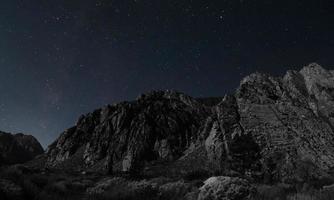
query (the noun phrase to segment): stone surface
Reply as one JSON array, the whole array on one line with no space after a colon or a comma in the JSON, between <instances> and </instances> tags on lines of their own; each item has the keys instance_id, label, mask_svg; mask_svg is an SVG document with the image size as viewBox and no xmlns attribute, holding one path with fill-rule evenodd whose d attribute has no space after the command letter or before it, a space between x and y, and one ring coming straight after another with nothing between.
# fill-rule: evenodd
<instances>
[{"instance_id":1,"label":"stone surface","mask_svg":"<svg viewBox=\"0 0 334 200\"><path fill-rule=\"evenodd\" d=\"M116 171L132 172L140 169L145 162L156 160L174 160L180 157L185 150L190 146L192 140L196 139L197 130L207 115L208 109L204 106L192 98L181 93L170 91L153 92L140 96L136 101L130 102L125 102L105 107L81 117L76 126L65 131L49 148L47 154L48 156L47 165L54 167L69 159L73 162L73 157L77 156L82 162L85 167L90 167L99 164L109 172Z\"/></svg>"},{"instance_id":2,"label":"stone surface","mask_svg":"<svg viewBox=\"0 0 334 200\"><path fill-rule=\"evenodd\" d=\"M283 179L288 178L295 173L296 165L300 160L310 161L320 168L325 170L330 169L334 166L334 140L333 125L330 118L330 114L333 107L331 103L331 91L334 87L332 73L315 64L310 64L302 69L300 72L294 71L288 71L286 75L282 78L275 78L268 75L256 73L249 76L242 80L236 95L239 107L239 113L241 117L241 124L244 129L246 134L251 134L259 145L261 149L262 159L264 165L269 173L277 179Z\"/></svg>"},{"instance_id":3,"label":"stone surface","mask_svg":"<svg viewBox=\"0 0 334 200\"><path fill-rule=\"evenodd\" d=\"M0 165L3 164L13 164L22 163L28 161L32 159L36 156L43 153L44 151L42 147L38 141L32 136L31 135L17 134L11 135L13 134L2 132L0 132Z\"/></svg>"},{"instance_id":4,"label":"stone surface","mask_svg":"<svg viewBox=\"0 0 334 200\"><path fill-rule=\"evenodd\" d=\"M246 135L240 123L240 116L238 112L238 105L234 96L225 96L221 102L215 107L213 115L207 119L203 131L201 132L202 138L206 138L204 143L211 166L217 170L227 170L231 168L236 171L243 173L245 172L246 168L250 168L254 161L255 162L260 151L259 147L250 134Z\"/></svg>"},{"instance_id":5,"label":"stone surface","mask_svg":"<svg viewBox=\"0 0 334 200\"><path fill-rule=\"evenodd\" d=\"M283 181L294 178L299 163L313 163L318 171L328 171L334 168L334 73L323 68L316 64L311 64L298 71L289 71L282 77L274 77L269 75L258 73L251 74L243 79L235 94L227 95L223 98L209 98L195 99L181 93L170 91L164 91L152 92L141 96L134 102L124 102L102 108L81 117L75 126L65 131L49 148L47 154L47 165L51 167L64 166L71 166L76 169L81 167L98 170L102 169L112 172L132 172L144 169L146 164L156 160L169 165L154 166L150 168L165 173L172 171L187 173L186 168L190 170L203 170L215 171L234 170L239 174L260 173L272 180ZM201 163L199 168L195 167L196 163Z\"/></svg>"},{"instance_id":6,"label":"stone surface","mask_svg":"<svg viewBox=\"0 0 334 200\"><path fill-rule=\"evenodd\" d=\"M204 184L200 189L198 200L244 200L251 199L252 195L255 191L253 187L249 184L247 180L239 178L219 176L220 177L212 177L208 179L204 182Z\"/></svg>"}]
</instances>

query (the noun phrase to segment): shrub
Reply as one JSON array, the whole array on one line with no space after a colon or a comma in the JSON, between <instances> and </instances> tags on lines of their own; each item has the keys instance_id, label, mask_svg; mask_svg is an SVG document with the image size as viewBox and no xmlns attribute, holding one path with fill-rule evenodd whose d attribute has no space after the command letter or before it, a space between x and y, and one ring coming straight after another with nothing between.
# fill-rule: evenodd
<instances>
[{"instance_id":1,"label":"shrub","mask_svg":"<svg viewBox=\"0 0 334 200\"><path fill-rule=\"evenodd\" d=\"M41 188L45 187L48 183L49 182L48 178L42 175L37 174L33 174L35 175L30 176L30 181L37 186Z\"/></svg>"},{"instance_id":2,"label":"shrub","mask_svg":"<svg viewBox=\"0 0 334 200\"><path fill-rule=\"evenodd\" d=\"M192 188L190 184L187 184L182 181L178 181L178 182L167 183L159 187L159 194L160 200L180 200L184 199L185 195L191 192Z\"/></svg>"},{"instance_id":3,"label":"shrub","mask_svg":"<svg viewBox=\"0 0 334 200\"><path fill-rule=\"evenodd\" d=\"M197 180L204 180L208 178L209 176L210 178L210 173L208 171L204 170L195 170L191 171L187 173L183 176L183 179L188 181Z\"/></svg>"},{"instance_id":4,"label":"shrub","mask_svg":"<svg viewBox=\"0 0 334 200\"><path fill-rule=\"evenodd\" d=\"M22 175L22 171L21 171L14 167L9 167L7 168L2 171L1 172L0 177L11 180L15 182L21 179Z\"/></svg>"},{"instance_id":5,"label":"shrub","mask_svg":"<svg viewBox=\"0 0 334 200\"><path fill-rule=\"evenodd\" d=\"M158 190L155 184L152 184L144 180L145 181L124 182L124 180L119 182L119 184L109 184L109 186L101 188L101 190L98 188L93 189L90 193L88 199L95 200L105 200L109 199L116 200L150 200L157 199L158 195Z\"/></svg>"},{"instance_id":6,"label":"shrub","mask_svg":"<svg viewBox=\"0 0 334 200\"><path fill-rule=\"evenodd\" d=\"M257 200L284 200L287 198L288 192L284 187L276 185L275 186L265 185L260 185L256 187L257 191L255 198Z\"/></svg>"},{"instance_id":7,"label":"shrub","mask_svg":"<svg viewBox=\"0 0 334 200\"><path fill-rule=\"evenodd\" d=\"M39 194L41 190L33 183L30 180L26 179L28 180L23 180L21 184L22 188L23 188L24 194L27 199L34 199Z\"/></svg>"}]
</instances>

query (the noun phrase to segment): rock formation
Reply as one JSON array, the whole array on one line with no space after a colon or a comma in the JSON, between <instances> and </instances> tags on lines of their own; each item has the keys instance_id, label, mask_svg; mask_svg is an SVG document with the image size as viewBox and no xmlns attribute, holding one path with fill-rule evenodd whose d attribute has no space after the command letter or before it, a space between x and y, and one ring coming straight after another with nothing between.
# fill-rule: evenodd
<instances>
[{"instance_id":1,"label":"rock formation","mask_svg":"<svg viewBox=\"0 0 334 200\"><path fill-rule=\"evenodd\" d=\"M11 135L13 134L2 132L0 132L0 165L3 164L11 164L22 163L28 161L32 159L36 156L43 153L44 151L40 143L33 137L34 136L21 134L22 133Z\"/></svg>"},{"instance_id":2,"label":"rock formation","mask_svg":"<svg viewBox=\"0 0 334 200\"><path fill-rule=\"evenodd\" d=\"M73 162L73 158L78 158L78 160L84 167L101 166L110 172L115 171L122 171L129 172L140 169L143 163L153 160L160 160L171 161L179 158L197 136L197 131L209 110L190 97L180 93L169 91L164 92L153 92L140 96L135 102L125 102L105 107L81 117L75 126L67 130L49 147L47 165L53 167L61 165L69 159Z\"/></svg>"},{"instance_id":3,"label":"rock formation","mask_svg":"<svg viewBox=\"0 0 334 200\"><path fill-rule=\"evenodd\" d=\"M334 166L334 72L326 70L316 64L311 64L298 71L289 71L282 77L273 77L269 75L258 73L251 74L243 79L235 94L227 95L223 98L195 99L181 93L169 91L152 92L141 96L135 101L119 103L99 109L80 118L75 126L65 131L49 148L47 155L47 166L52 167L71 166L76 169L80 166L85 169L90 168L106 170L110 172L123 171L127 172L136 171L144 168L146 164L152 161L164 161L165 163L182 162L177 169L182 172L183 163L199 163L208 170L233 170L241 174L246 174L252 171L260 171L266 176L273 180L288 180L296 178L295 173L300 163L312 163L320 171L330 171ZM205 155L205 159L197 160L201 155ZM190 162L189 157L196 162Z\"/></svg>"},{"instance_id":4,"label":"rock formation","mask_svg":"<svg viewBox=\"0 0 334 200\"><path fill-rule=\"evenodd\" d=\"M260 145L263 163L271 175L278 179L293 178L298 161L309 161L315 164L321 169L327 170L331 169L334 165L333 125L330 118L330 114L332 109L332 96L331 92L334 87L333 81L334 75L329 71L327 71L317 64L310 64L302 69L300 72L294 71L288 71L283 78L275 78L267 75L256 73L249 76L243 79L236 95L239 107L239 113L241 117L241 124L246 134L252 134L256 142Z\"/></svg>"},{"instance_id":5,"label":"rock formation","mask_svg":"<svg viewBox=\"0 0 334 200\"><path fill-rule=\"evenodd\" d=\"M200 188L200 192L198 198L198 200L240 200L240 199L244 200L248 200L252 199L252 195L254 194L255 190L250 184L247 180L239 178L233 177L227 177L222 176L218 177L212 177L208 179L204 182L204 185Z\"/></svg>"}]
</instances>

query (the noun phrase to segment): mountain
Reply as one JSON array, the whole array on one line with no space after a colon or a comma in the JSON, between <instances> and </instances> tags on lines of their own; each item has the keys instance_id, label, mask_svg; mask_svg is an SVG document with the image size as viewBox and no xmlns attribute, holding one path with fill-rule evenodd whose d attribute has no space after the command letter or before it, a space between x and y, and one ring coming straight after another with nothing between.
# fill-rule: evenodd
<instances>
[{"instance_id":1,"label":"mountain","mask_svg":"<svg viewBox=\"0 0 334 200\"><path fill-rule=\"evenodd\" d=\"M270 181L292 181L300 178L296 172L302 167L312 167L314 176L320 176L333 170L334 162L334 71L329 71L314 63L304 67L299 71L289 71L282 77L274 77L266 74L256 73L249 75L242 80L235 94L226 95L222 98L208 98L196 99L179 92L171 91L155 91L140 96L137 100L110 105L80 117L76 125L62 133L56 141L50 145L46 153L46 165L50 168L102 171L109 173L127 172L134 173L160 173L167 175L203 170L215 173L235 173L241 175L249 174L252 176Z\"/></svg>"},{"instance_id":2,"label":"mountain","mask_svg":"<svg viewBox=\"0 0 334 200\"><path fill-rule=\"evenodd\" d=\"M0 165L6 164L5 165L20 163L23 163L32 159L38 155L43 153L44 151L40 143L33 136L29 135L25 135L21 133L17 134L13 134L2 132L0 132Z\"/></svg>"},{"instance_id":3,"label":"mountain","mask_svg":"<svg viewBox=\"0 0 334 200\"><path fill-rule=\"evenodd\" d=\"M118 171L129 172L139 170L144 162L148 162L156 160L167 161L177 160L190 146L197 137L197 132L202 122L207 116L210 111L210 109L188 96L181 93L170 91L156 91L142 95L136 101L130 102L124 102L99 109L80 118L75 126L65 131L49 148L47 152L47 165L50 167L61 167L65 165L68 168L89 168L102 170L106 170L110 172Z\"/></svg>"}]
</instances>

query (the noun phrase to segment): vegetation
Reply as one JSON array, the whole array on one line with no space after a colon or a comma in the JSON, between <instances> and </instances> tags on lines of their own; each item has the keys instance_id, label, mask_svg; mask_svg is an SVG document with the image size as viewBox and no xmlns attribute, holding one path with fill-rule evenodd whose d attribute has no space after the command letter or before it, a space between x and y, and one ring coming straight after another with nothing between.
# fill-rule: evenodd
<instances>
[{"instance_id":1,"label":"vegetation","mask_svg":"<svg viewBox=\"0 0 334 200\"><path fill-rule=\"evenodd\" d=\"M74 200L84 199L91 200L142 200L169 200L196 199L203 182L207 177L213 175L206 171L195 170L188 173L183 177L178 180L161 177L152 178L147 180L135 180L128 177L107 177L99 175L67 174L60 172L35 172L19 167L10 167L3 170L0 174L0 179L10 180L22 188L22 195L14 198L5 191L0 190L0 200L18 199L51 200L69 199ZM256 200L332 200L334 197L334 186L327 186L334 183L331 176L324 177L315 181L313 172L311 173L312 164L305 162L299 165L296 176L303 177L303 183L293 184L283 184L277 183L272 185L264 184L260 184L256 185L257 192L253 199ZM97 183L101 183L99 187Z\"/></svg>"}]
</instances>

